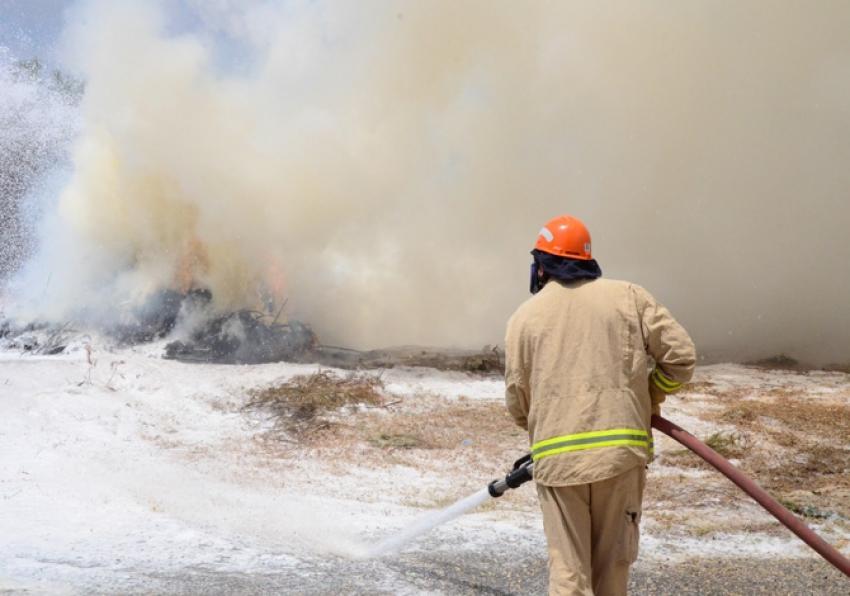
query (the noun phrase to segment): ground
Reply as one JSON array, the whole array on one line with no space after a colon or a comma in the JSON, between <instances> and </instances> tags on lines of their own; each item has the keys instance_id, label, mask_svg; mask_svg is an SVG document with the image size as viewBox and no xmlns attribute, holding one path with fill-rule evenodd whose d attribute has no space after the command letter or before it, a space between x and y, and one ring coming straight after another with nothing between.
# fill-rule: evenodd
<instances>
[{"instance_id":1,"label":"ground","mask_svg":"<svg viewBox=\"0 0 850 596\"><path fill-rule=\"evenodd\" d=\"M317 365L274 364L247 366L188 364L161 359L162 344L117 349L97 338L81 337L61 356L38 356L8 351L0 354L0 570L0 593L195 593L532 594L545 592L545 546L533 486L523 487L443 525L380 558L366 558L372 546L426 514L480 490L527 449L526 437L510 421L502 406L503 383L498 376L398 367L351 378L352 373L323 368L319 376L331 382L368 382L376 394L315 405L288 419L286 402L275 405L260 398L316 377ZM728 364L700 367L693 384L667 404L663 414L725 453L846 555L850 553L850 375L841 372L785 371ZM640 557L633 574L633 594L846 594L850 584L732 485L669 440L656 434L658 456L650 469Z\"/></svg>"}]
</instances>

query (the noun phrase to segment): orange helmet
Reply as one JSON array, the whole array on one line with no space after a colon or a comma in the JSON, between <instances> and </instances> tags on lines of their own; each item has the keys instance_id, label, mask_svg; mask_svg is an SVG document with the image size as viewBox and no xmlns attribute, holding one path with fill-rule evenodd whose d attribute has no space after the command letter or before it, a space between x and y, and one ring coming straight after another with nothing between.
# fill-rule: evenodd
<instances>
[{"instance_id":1,"label":"orange helmet","mask_svg":"<svg viewBox=\"0 0 850 596\"><path fill-rule=\"evenodd\" d=\"M591 237L585 225L577 218L567 215L563 215L554 218L545 224L539 232L534 249L557 256L581 260L591 260Z\"/></svg>"}]
</instances>

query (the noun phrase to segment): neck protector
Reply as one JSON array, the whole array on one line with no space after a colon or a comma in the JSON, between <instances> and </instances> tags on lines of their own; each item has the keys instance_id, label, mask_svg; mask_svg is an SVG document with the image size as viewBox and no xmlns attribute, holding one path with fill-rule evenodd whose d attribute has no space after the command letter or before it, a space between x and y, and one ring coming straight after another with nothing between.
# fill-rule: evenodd
<instances>
[{"instance_id":1,"label":"neck protector","mask_svg":"<svg viewBox=\"0 0 850 596\"><path fill-rule=\"evenodd\" d=\"M535 262L532 268L532 293L534 293L536 268L542 269L547 278L552 278L565 283L585 279L595 279L601 276L602 272L596 260L582 260L556 256L535 249L531 252Z\"/></svg>"}]
</instances>

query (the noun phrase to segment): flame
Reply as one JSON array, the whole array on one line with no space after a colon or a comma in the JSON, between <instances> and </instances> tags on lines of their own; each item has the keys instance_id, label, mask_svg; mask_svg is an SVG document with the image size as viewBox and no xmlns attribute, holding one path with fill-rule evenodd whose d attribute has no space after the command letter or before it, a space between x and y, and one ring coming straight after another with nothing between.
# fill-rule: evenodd
<instances>
[{"instance_id":1,"label":"flame","mask_svg":"<svg viewBox=\"0 0 850 596\"><path fill-rule=\"evenodd\" d=\"M266 270L266 274L265 285L268 292L277 304L281 304L285 301L286 293L286 281L281 264L277 259L272 259L269 264Z\"/></svg>"},{"instance_id":2,"label":"flame","mask_svg":"<svg viewBox=\"0 0 850 596\"><path fill-rule=\"evenodd\" d=\"M260 301L265 311L279 318L286 303L286 280L281 263L278 259L271 257L269 261L259 285L259 293Z\"/></svg>"},{"instance_id":3,"label":"flame","mask_svg":"<svg viewBox=\"0 0 850 596\"><path fill-rule=\"evenodd\" d=\"M209 270L210 264L207 252L200 240L193 235L185 243L176 267L173 285L180 292L185 294L197 286L197 282L198 276L206 274Z\"/></svg>"}]
</instances>

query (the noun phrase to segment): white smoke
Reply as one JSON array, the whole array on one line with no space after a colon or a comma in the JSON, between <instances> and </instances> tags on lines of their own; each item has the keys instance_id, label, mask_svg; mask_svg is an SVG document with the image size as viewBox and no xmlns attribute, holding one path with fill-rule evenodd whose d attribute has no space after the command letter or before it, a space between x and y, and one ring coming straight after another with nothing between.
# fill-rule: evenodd
<instances>
[{"instance_id":1,"label":"white smoke","mask_svg":"<svg viewBox=\"0 0 850 596\"><path fill-rule=\"evenodd\" d=\"M70 316L82 306L103 310L173 284L187 263L197 283L209 287L221 309L254 305L270 277L284 279L290 315L313 324L323 340L365 347L398 343L474 345L500 341L507 316L526 294L528 251L542 222L564 211L586 219L594 238L594 249L606 275L631 279L653 291L692 332L701 349L745 357L781 352L824 360L847 360L850 353L850 289L846 157L850 151L850 10L838 3L785 4L768 14L757 5L667 2L356 2L190 2L198 25L175 32L171 14L154 3L93 1L70 13L66 56L88 81L83 105L84 131L75 153L73 177L62 192L50 240L29 273L53 271L51 290L39 309L56 317ZM221 64L227 55L240 55L240 65Z\"/></svg>"}]
</instances>

